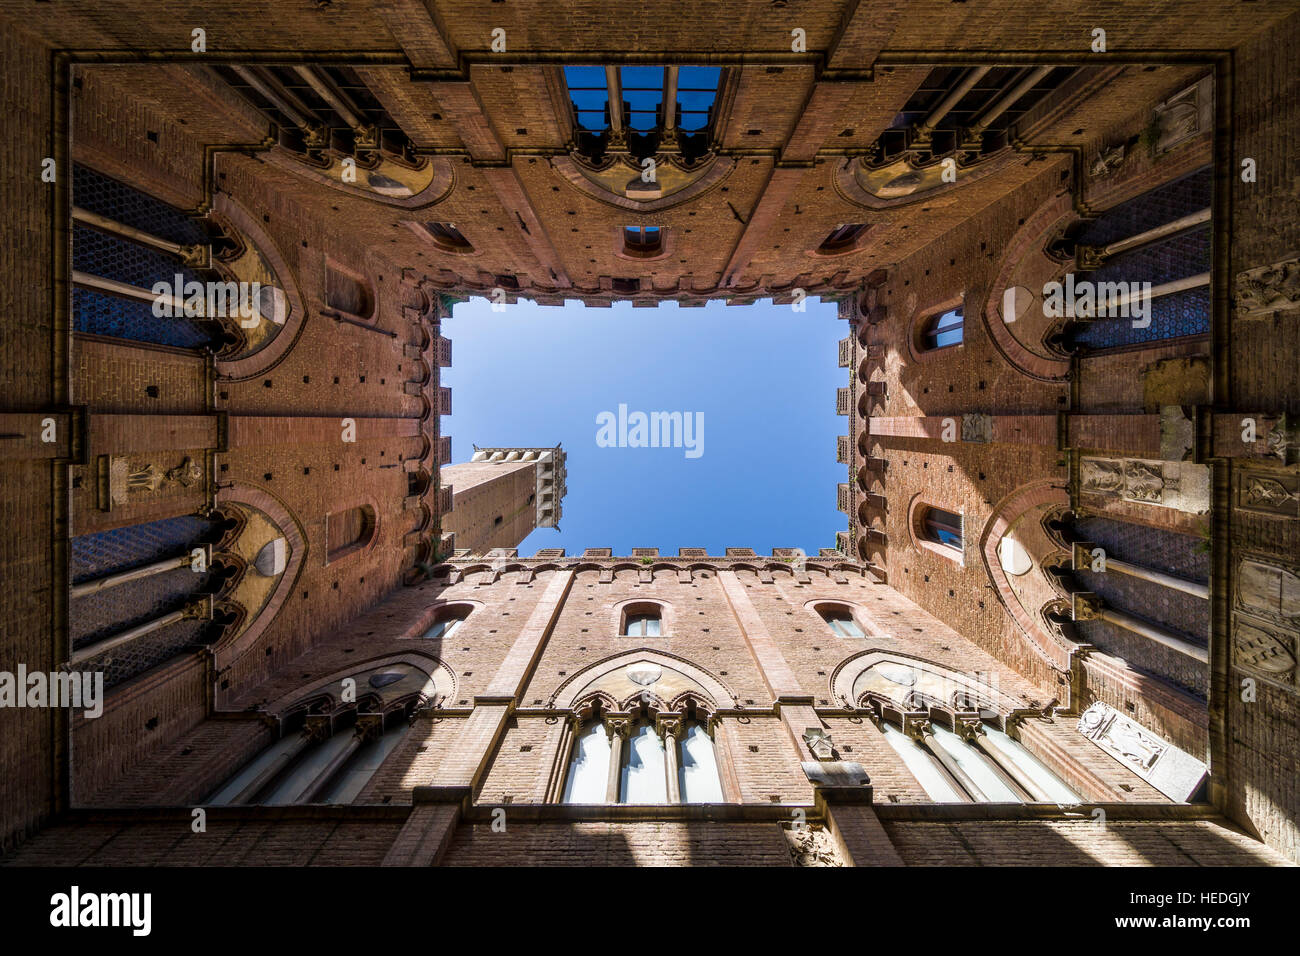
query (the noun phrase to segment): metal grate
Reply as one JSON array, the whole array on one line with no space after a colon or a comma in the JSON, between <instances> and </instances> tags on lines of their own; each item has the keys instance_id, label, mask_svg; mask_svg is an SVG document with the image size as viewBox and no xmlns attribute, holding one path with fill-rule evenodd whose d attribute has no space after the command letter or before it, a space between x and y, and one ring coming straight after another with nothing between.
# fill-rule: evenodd
<instances>
[{"instance_id":1,"label":"metal grate","mask_svg":"<svg viewBox=\"0 0 1300 956\"><path fill-rule=\"evenodd\" d=\"M214 339L207 323L194 319L157 317L153 313L151 303L126 299L85 288L74 288L72 293L75 330L80 332L193 349L209 345Z\"/></svg>"},{"instance_id":2,"label":"metal grate","mask_svg":"<svg viewBox=\"0 0 1300 956\"><path fill-rule=\"evenodd\" d=\"M75 165L74 169L73 190L74 204L116 221L145 231L178 244L187 245L206 242L206 238L202 227L183 212L155 198L82 165Z\"/></svg>"},{"instance_id":3,"label":"metal grate","mask_svg":"<svg viewBox=\"0 0 1300 956\"><path fill-rule=\"evenodd\" d=\"M213 522L194 516L181 516L71 538L71 571L73 583L78 583L146 565L173 556L177 557L194 547L215 528Z\"/></svg>"},{"instance_id":4,"label":"metal grate","mask_svg":"<svg viewBox=\"0 0 1300 956\"><path fill-rule=\"evenodd\" d=\"M1149 230L1176 220L1210 206L1212 195L1212 172L1208 166L1180 179L1154 189L1132 200L1107 211L1083 230L1077 239L1082 244L1102 246Z\"/></svg>"},{"instance_id":5,"label":"metal grate","mask_svg":"<svg viewBox=\"0 0 1300 956\"><path fill-rule=\"evenodd\" d=\"M1075 333L1073 342L1086 348L1099 349L1208 333L1210 326L1210 296L1208 286L1154 299L1151 303L1151 322L1147 328L1133 328L1132 319L1123 317L1094 321ZM1207 226L1118 255L1082 278L1095 282L1151 282L1153 286L1210 271L1210 232Z\"/></svg>"},{"instance_id":6,"label":"metal grate","mask_svg":"<svg viewBox=\"0 0 1300 956\"><path fill-rule=\"evenodd\" d=\"M1209 552L1198 538L1158 528L1139 525L1103 517L1090 516L1074 520L1074 529L1081 538L1103 548L1110 557L1148 567L1197 582L1209 582Z\"/></svg>"},{"instance_id":7,"label":"metal grate","mask_svg":"<svg viewBox=\"0 0 1300 956\"><path fill-rule=\"evenodd\" d=\"M1210 323L1210 297L1208 288L1198 288L1157 298L1151 302L1151 324L1145 328L1134 328L1130 318L1119 318L1091 321L1076 330L1072 336L1073 343L1086 349L1099 350L1209 333Z\"/></svg>"},{"instance_id":8,"label":"metal grate","mask_svg":"<svg viewBox=\"0 0 1300 956\"><path fill-rule=\"evenodd\" d=\"M205 586L209 578L209 572L200 573L184 567L113 587L72 601L70 612L70 628L74 649L100 639L107 638L180 609Z\"/></svg>"},{"instance_id":9,"label":"metal grate","mask_svg":"<svg viewBox=\"0 0 1300 956\"><path fill-rule=\"evenodd\" d=\"M106 689L127 681L162 663L188 648L203 644L205 622L188 620L172 625L124 645L110 649L77 665L78 670L84 672L103 672Z\"/></svg>"},{"instance_id":10,"label":"metal grate","mask_svg":"<svg viewBox=\"0 0 1300 956\"><path fill-rule=\"evenodd\" d=\"M1098 269L1088 274L1086 278L1094 282L1133 281L1150 281L1153 286L1210 271L1210 233L1208 225L1122 253L1108 260Z\"/></svg>"},{"instance_id":11,"label":"metal grate","mask_svg":"<svg viewBox=\"0 0 1300 956\"><path fill-rule=\"evenodd\" d=\"M173 283L175 274L182 274L183 282L202 281L200 276L192 270L183 266L178 260L156 249L90 228L80 223L73 223L73 263L76 270L150 289L159 281Z\"/></svg>"},{"instance_id":12,"label":"metal grate","mask_svg":"<svg viewBox=\"0 0 1300 956\"><path fill-rule=\"evenodd\" d=\"M1190 657L1104 620L1086 620L1075 623L1076 630L1081 641L1094 645L1103 652L1120 658L1137 669L1158 675L1204 699L1208 691L1208 674L1206 666Z\"/></svg>"}]
</instances>

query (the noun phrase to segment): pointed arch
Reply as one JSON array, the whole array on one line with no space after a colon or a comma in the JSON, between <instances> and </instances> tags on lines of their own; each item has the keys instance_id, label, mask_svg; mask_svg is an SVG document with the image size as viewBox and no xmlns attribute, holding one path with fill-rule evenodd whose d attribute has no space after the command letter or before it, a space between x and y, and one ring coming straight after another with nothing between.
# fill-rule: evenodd
<instances>
[{"instance_id":1,"label":"pointed arch","mask_svg":"<svg viewBox=\"0 0 1300 956\"><path fill-rule=\"evenodd\" d=\"M549 705L558 709L570 709L579 700L594 692L602 691L611 697L620 700L646 690L663 698L665 687L672 687L671 700L688 691L700 693L713 710L728 707L737 700L736 695L714 674L686 659L666 652L647 648L638 648L604 658L569 676L553 693ZM681 680L671 680L663 687L658 686L664 678L663 674L649 685L637 684L625 675L626 668L639 663L646 663L660 668L670 676L680 675Z\"/></svg>"}]
</instances>

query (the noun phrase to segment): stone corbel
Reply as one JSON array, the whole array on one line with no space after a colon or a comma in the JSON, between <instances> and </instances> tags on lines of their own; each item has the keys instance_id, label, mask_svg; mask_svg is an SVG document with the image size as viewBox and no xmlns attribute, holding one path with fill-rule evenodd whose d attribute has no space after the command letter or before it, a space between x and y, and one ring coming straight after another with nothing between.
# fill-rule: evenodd
<instances>
[{"instance_id":1,"label":"stone corbel","mask_svg":"<svg viewBox=\"0 0 1300 956\"><path fill-rule=\"evenodd\" d=\"M810 753L819 761L827 761L834 760L837 756L831 734L822 727L810 727L802 734L802 738Z\"/></svg>"},{"instance_id":2,"label":"stone corbel","mask_svg":"<svg viewBox=\"0 0 1300 956\"><path fill-rule=\"evenodd\" d=\"M682 716L677 714L658 715L655 722L656 730L665 741L666 746L669 739L678 739L682 730Z\"/></svg>"},{"instance_id":3,"label":"stone corbel","mask_svg":"<svg viewBox=\"0 0 1300 956\"><path fill-rule=\"evenodd\" d=\"M959 711L954 713L953 724L953 730L965 741L970 742L977 736L984 734L983 722L977 711Z\"/></svg>"},{"instance_id":4,"label":"stone corbel","mask_svg":"<svg viewBox=\"0 0 1300 956\"><path fill-rule=\"evenodd\" d=\"M1100 619L1105 609L1105 605L1102 599L1094 593L1080 591L1071 595L1071 617L1075 621Z\"/></svg>"},{"instance_id":5,"label":"stone corbel","mask_svg":"<svg viewBox=\"0 0 1300 956\"><path fill-rule=\"evenodd\" d=\"M384 731L384 715L380 713L359 713L357 717L354 732L355 736L364 742L375 740L382 736Z\"/></svg>"}]
</instances>

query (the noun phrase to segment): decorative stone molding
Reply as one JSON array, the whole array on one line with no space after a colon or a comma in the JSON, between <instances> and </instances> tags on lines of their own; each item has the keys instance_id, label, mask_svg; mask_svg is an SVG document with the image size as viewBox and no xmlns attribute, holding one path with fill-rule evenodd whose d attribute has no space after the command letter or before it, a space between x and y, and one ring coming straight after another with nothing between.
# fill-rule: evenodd
<instances>
[{"instance_id":1,"label":"decorative stone molding","mask_svg":"<svg viewBox=\"0 0 1300 956\"><path fill-rule=\"evenodd\" d=\"M1023 486L996 504L980 537L980 551L989 577L1001 601L1034 650L1059 671L1066 672L1070 664L1070 649L1057 633L1044 627L1041 619L1023 606L1002 565L999 550L1002 539L1022 516L1039 507L1049 505L1055 513L1069 506L1069 498L1064 488L1048 478Z\"/></svg>"},{"instance_id":2,"label":"decorative stone molding","mask_svg":"<svg viewBox=\"0 0 1300 956\"><path fill-rule=\"evenodd\" d=\"M375 202L403 208L420 208L440 202L451 193L455 177L451 161L444 157L422 157L412 160L384 150L351 157L332 149L321 150L313 157L276 146L259 156L267 163L323 185ZM349 158L354 165L344 165Z\"/></svg>"},{"instance_id":3,"label":"decorative stone molding","mask_svg":"<svg viewBox=\"0 0 1300 956\"><path fill-rule=\"evenodd\" d=\"M959 166L956 178L945 179L943 158L928 158L919 152L911 152L882 165L873 165L869 157L850 157L837 164L833 176L833 183L840 196L848 202L869 209L886 209L924 201L933 201L941 194L975 182L1023 159L1014 149L1005 148L987 156L972 156L964 151L953 157Z\"/></svg>"},{"instance_id":4,"label":"decorative stone molding","mask_svg":"<svg viewBox=\"0 0 1300 956\"><path fill-rule=\"evenodd\" d=\"M357 698L370 697L385 713L414 699L417 707L429 701L454 698L456 690L454 673L440 658L417 653L405 653L396 655L388 654L357 662L312 681L308 690L295 689L269 702L261 708L262 712L282 717L306 705L323 714L333 713L349 705L344 699L342 681L349 678L356 681L355 691ZM393 674L402 675L396 680L390 679ZM372 682L371 677L380 677Z\"/></svg>"},{"instance_id":5,"label":"decorative stone molding","mask_svg":"<svg viewBox=\"0 0 1300 956\"><path fill-rule=\"evenodd\" d=\"M996 672L972 676L925 660L896 653L868 649L845 659L830 676L831 690L836 700L849 707L866 707L873 701L887 703L899 713L916 711L915 703L920 698L953 714L978 708L994 711L1003 719L1019 711L1039 706L1037 701L1017 698L1002 688ZM919 716L928 718L928 710Z\"/></svg>"},{"instance_id":6,"label":"decorative stone molding","mask_svg":"<svg viewBox=\"0 0 1300 956\"><path fill-rule=\"evenodd\" d=\"M227 668L253 645L270 625L279 609L292 592L306 555L306 542L301 526L280 500L261 488L235 483L217 490L216 503L220 508L238 510L242 506L261 512L278 530L278 536L283 538L287 556L284 568L264 602L251 613L241 631L226 635L214 647L214 663L218 669ZM234 542L223 539L220 547L229 548Z\"/></svg>"},{"instance_id":7,"label":"decorative stone molding","mask_svg":"<svg viewBox=\"0 0 1300 956\"><path fill-rule=\"evenodd\" d=\"M1018 288L1019 274L1033 256L1041 256L1049 238L1058 235L1066 225L1077 219L1071 193L1066 189L1046 202L1020 227L1007 245L996 277L990 287L983 309L976 310L983 321L993 346L1011 366L1030 378L1043 382L1062 383L1068 379L1071 364L1065 356L1050 357L1040 354L1021 341L1012 330L1016 316L1006 317L1002 312L1008 298L1006 290ZM1028 289L1021 287L1011 298L1017 305L1017 310L1027 310L1037 304Z\"/></svg>"},{"instance_id":8,"label":"decorative stone molding","mask_svg":"<svg viewBox=\"0 0 1300 956\"><path fill-rule=\"evenodd\" d=\"M652 651L643 648L605 658L569 676L556 688L547 706L565 710L573 708L593 694L600 693L612 701L633 703L648 694L661 701L668 696L662 710L684 710L688 701L711 713L720 707L732 705L738 698L715 676L683 658L660 651ZM633 679L632 674L640 672L646 680L657 668L660 673L646 684Z\"/></svg>"},{"instance_id":9,"label":"decorative stone molding","mask_svg":"<svg viewBox=\"0 0 1300 956\"><path fill-rule=\"evenodd\" d=\"M642 167L630 156L619 157L611 155L605 162L598 165L589 162L579 154L553 157L550 162L557 174L584 195L603 203L638 213L654 212L670 208L702 195L722 182L736 166L734 158L709 155L692 164L686 164L678 155L664 154L655 157L655 183L642 182Z\"/></svg>"}]
</instances>

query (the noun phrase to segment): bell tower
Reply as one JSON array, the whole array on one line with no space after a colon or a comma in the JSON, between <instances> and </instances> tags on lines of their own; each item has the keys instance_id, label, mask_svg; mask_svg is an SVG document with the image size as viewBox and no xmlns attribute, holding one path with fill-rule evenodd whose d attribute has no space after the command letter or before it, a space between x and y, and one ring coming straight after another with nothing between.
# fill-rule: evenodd
<instances>
[{"instance_id":1,"label":"bell tower","mask_svg":"<svg viewBox=\"0 0 1300 956\"><path fill-rule=\"evenodd\" d=\"M476 448L470 462L442 467L440 480L452 490L452 510L443 516L442 529L455 534L455 548L483 554L492 548L516 548L536 527L558 528L566 488L565 451L557 445L549 448Z\"/></svg>"}]
</instances>

